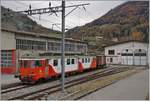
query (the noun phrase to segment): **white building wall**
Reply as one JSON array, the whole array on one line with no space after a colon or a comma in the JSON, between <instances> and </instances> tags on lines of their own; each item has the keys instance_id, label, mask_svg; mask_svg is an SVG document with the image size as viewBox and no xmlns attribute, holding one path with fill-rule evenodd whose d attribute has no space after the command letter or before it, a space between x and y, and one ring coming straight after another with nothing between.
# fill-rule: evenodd
<instances>
[{"instance_id":1,"label":"white building wall","mask_svg":"<svg viewBox=\"0 0 150 101\"><path fill-rule=\"evenodd\" d=\"M147 57L148 59L147 55L146 57L130 56L121 56L122 53L129 53L133 54L133 51L141 49L146 51L147 54L148 44L144 43L136 42L126 42L128 43L118 44L111 46L105 47L106 63L109 64L124 64L133 65L134 62L136 63L134 64L140 64L138 65L142 64L146 64L147 63L144 63L148 61ZM108 50L113 50L115 51L114 55L110 55L108 54ZM133 61L133 57L135 60L140 60L137 58L141 58L141 61L137 61ZM110 62L110 58L113 58L113 62ZM128 52L125 50L128 49ZM126 61L127 60L129 61Z\"/></svg>"}]
</instances>

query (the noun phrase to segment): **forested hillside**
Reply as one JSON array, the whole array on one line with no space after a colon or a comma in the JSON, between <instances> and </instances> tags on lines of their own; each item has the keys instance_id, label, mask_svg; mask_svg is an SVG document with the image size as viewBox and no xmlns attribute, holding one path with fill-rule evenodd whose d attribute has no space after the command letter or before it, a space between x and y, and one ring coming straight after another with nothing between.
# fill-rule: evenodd
<instances>
[{"instance_id":1,"label":"forested hillside","mask_svg":"<svg viewBox=\"0 0 150 101\"><path fill-rule=\"evenodd\" d=\"M5 28L15 30L25 31L30 32L50 34L60 34L60 32L58 31L54 31L56 30L49 29L38 24L27 16L27 15L19 13L13 13L15 12L10 9L6 8L2 6L1 7L1 24L2 28Z\"/></svg>"},{"instance_id":2,"label":"forested hillside","mask_svg":"<svg viewBox=\"0 0 150 101\"><path fill-rule=\"evenodd\" d=\"M111 10L101 17L83 26L77 27L74 28L68 31L66 36L69 37L77 39L81 39L86 41L90 43L88 44L94 45L90 48L97 50L103 50L102 47L102 46L106 46L108 44L115 42L125 41L132 40L137 40L141 41L148 42L149 28L149 1L128 1L130 2L126 2Z\"/></svg>"}]
</instances>

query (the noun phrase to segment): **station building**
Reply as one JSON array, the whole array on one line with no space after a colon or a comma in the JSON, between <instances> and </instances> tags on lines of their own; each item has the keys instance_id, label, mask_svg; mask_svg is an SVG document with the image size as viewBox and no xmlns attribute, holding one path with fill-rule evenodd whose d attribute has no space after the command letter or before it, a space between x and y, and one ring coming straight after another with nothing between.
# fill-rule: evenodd
<instances>
[{"instance_id":1,"label":"station building","mask_svg":"<svg viewBox=\"0 0 150 101\"><path fill-rule=\"evenodd\" d=\"M7 73L15 73L19 63L18 62L19 58L22 58L33 54L37 54L40 56L50 56L54 54L60 54L61 52L61 40L60 35L48 34L40 33L36 33L20 31L5 29L2 28L1 31L2 35L1 33L1 72L2 74ZM69 39L65 39L65 53L68 54L85 54L87 51L87 44L84 42L77 40Z\"/></svg>"},{"instance_id":2,"label":"station building","mask_svg":"<svg viewBox=\"0 0 150 101\"><path fill-rule=\"evenodd\" d=\"M113 44L105 47L106 63L107 64L114 64L129 65L148 65L148 43L146 43L138 41L125 41L127 42L122 42Z\"/></svg>"}]
</instances>

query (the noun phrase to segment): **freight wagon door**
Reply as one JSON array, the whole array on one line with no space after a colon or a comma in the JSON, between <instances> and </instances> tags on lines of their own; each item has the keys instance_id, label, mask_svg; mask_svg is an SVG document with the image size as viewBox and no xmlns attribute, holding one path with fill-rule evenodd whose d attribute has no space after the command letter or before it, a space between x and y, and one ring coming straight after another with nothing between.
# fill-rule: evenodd
<instances>
[{"instance_id":1,"label":"freight wagon door","mask_svg":"<svg viewBox=\"0 0 150 101\"><path fill-rule=\"evenodd\" d=\"M98 66L102 64L102 58L101 60L102 57L101 56L97 56L97 64Z\"/></svg>"}]
</instances>

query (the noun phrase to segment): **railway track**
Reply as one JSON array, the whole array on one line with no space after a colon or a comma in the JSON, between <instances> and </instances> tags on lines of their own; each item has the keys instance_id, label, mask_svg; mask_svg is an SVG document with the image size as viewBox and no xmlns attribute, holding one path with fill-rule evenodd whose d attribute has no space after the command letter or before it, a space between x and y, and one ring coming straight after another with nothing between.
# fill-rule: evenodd
<instances>
[{"instance_id":1,"label":"railway track","mask_svg":"<svg viewBox=\"0 0 150 101\"><path fill-rule=\"evenodd\" d=\"M60 85L57 85L51 88L45 89L43 94L43 90L35 93L36 94L31 95L30 93L29 96L24 97L25 100L30 100L39 99L44 96L46 95L44 94L51 94L61 90L61 89ZM101 72L90 75L89 75L86 77L80 78L66 82L65 85L66 83L65 88L68 88L78 84L83 83L90 80L91 78L91 80L94 79L95 75L99 76L101 76L97 74L101 73L105 73L106 72L107 73L112 71L112 68L111 70L107 71L109 70Z\"/></svg>"},{"instance_id":2,"label":"railway track","mask_svg":"<svg viewBox=\"0 0 150 101\"><path fill-rule=\"evenodd\" d=\"M19 82L11 84L6 85L2 85L1 90L2 95L4 93L5 93L17 90L29 87L34 86L41 85L39 84L55 81L53 80L57 80L55 79L51 80L47 80L46 82L39 83L34 85L25 85L21 82ZM90 73L95 71L90 71L88 72L84 72L83 75L85 73ZM99 68L95 69L97 70L101 69ZM76 75L71 75L74 76L78 76ZM81 74L81 75L82 75L82 74Z\"/></svg>"},{"instance_id":3,"label":"railway track","mask_svg":"<svg viewBox=\"0 0 150 101\"><path fill-rule=\"evenodd\" d=\"M44 96L46 94L44 93L51 94L55 92L60 91L60 83L57 82L56 85L52 85L48 87L46 86L47 87L43 87L41 86L42 89L35 90L31 91L33 90L29 90L32 87L24 88L20 89L22 90L16 90L18 91L14 90L15 91L11 90L11 92L2 93L2 99L12 100L19 99L26 99L30 100L34 99L38 99ZM75 79L71 80L66 80L66 84L65 82L66 86L65 87L67 88L72 86L75 85L86 82L90 80L96 79L96 78L105 76L110 75L116 73L118 73L125 70L126 69L116 68L109 68L105 69L101 71L91 74L90 75ZM28 92L26 90L26 93L24 93L25 91L23 90L28 89ZM33 87L35 86L33 86L32 89L37 89ZM21 92L18 92L19 91Z\"/></svg>"},{"instance_id":4,"label":"railway track","mask_svg":"<svg viewBox=\"0 0 150 101\"><path fill-rule=\"evenodd\" d=\"M98 74L97 73L89 78L80 78L82 79L78 80L77 81L72 83L66 84L65 88L67 89L72 87L75 86L79 85L83 83L88 83L86 82L98 79L102 79L101 78L103 79L103 77L110 75L119 73L124 71L126 70L115 69L111 69L113 70L104 71L104 73ZM69 100L64 98L66 98L71 96L81 91L81 90L82 89L78 90L72 93L70 91L65 97L64 94L62 98L57 97L59 98L55 99L57 98L51 98L54 100ZM41 96L44 97L44 95L37 95L39 96L35 95L37 96L33 96L26 99L31 100L37 99L41 100ZM57 92L58 91L60 92L60 89L57 89L57 90L53 90L45 93L46 95L50 95ZM79 100L79 98L83 96L83 95L81 96L80 96L74 99L72 99L70 100L75 100L75 99ZM118 81L115 81L111 83L111 84L116 82ZM103 87L110 85L110 84L108 84ZM84 95L85 96L85 93Z\"/></svg>"},{"instance_id":5,"label":"railway track","mask_svg":"<svg viewBox=\"0 0 150 101\"><path fill-rule=\"evenodd\" d=\"M7 97L7 99L11 97L11 98L16 95L13 95L13 91L14 92L18 92L18 96L20 94L22 94L20 93L25 92L27 91L24 91L21 90L25 89L29 89L27 88L32 87L31 89L34 87L31 86L22 85L21 83L18 84L17 82L17 85L12 84L12 88L9 84L8 89L7 86L4 90L4 87L1 91L2 93L1 92L2 96L2 99L6 99ZM82 76L80 77L84 76L88 76L86 75L91 74L101 71L103 71L103 69L98 69L97 70L83 73L79 75L69 76L71 77L66 78L66 79L70 78L74 78L75 79L79 77L77 76ZM54 82L54 84L57 84L58 86L57 82L59 81L60 80L56 80L54 81L53 79L53 82L50 83L53 83ZM38 85L32 85L35 87L38 86L37 90L40 86L39 85L42 85L43 87L43 84L37 84ZM105 68L104 70L107 70L109 68ZM32 92L35 90L33 89L31 92ZM49 83L50 81L48 81L48 85ZM19 92L17 91L23 91ZM55 81L57 81L56 83ZM52 87L51 85L50 87ZM43 88L45 88L44 86Z\"/></svg>"},{"instance_id":6,"label":"railway track","mask_svg":"<svg viewBox=\"0 0 150 101\"><path fill-rule=\"evenodd\" d=\"M20 85L12 87L5 89L4 88L1 92L1 94L13 91L25 88L30 87L27 85Z\"/></svg>"},{"instance_id":7,"label":"railway track","mask_svg":"<svg viewBox=\"0 0 150 101\"><path fill-rule=\"evenodd\" d=\"M22 83L20 82L15 82L17 83L7 84L2 84L1 86L1 90L2 90L14 87L22 85Z\"/></svg>"}]
</instances>

